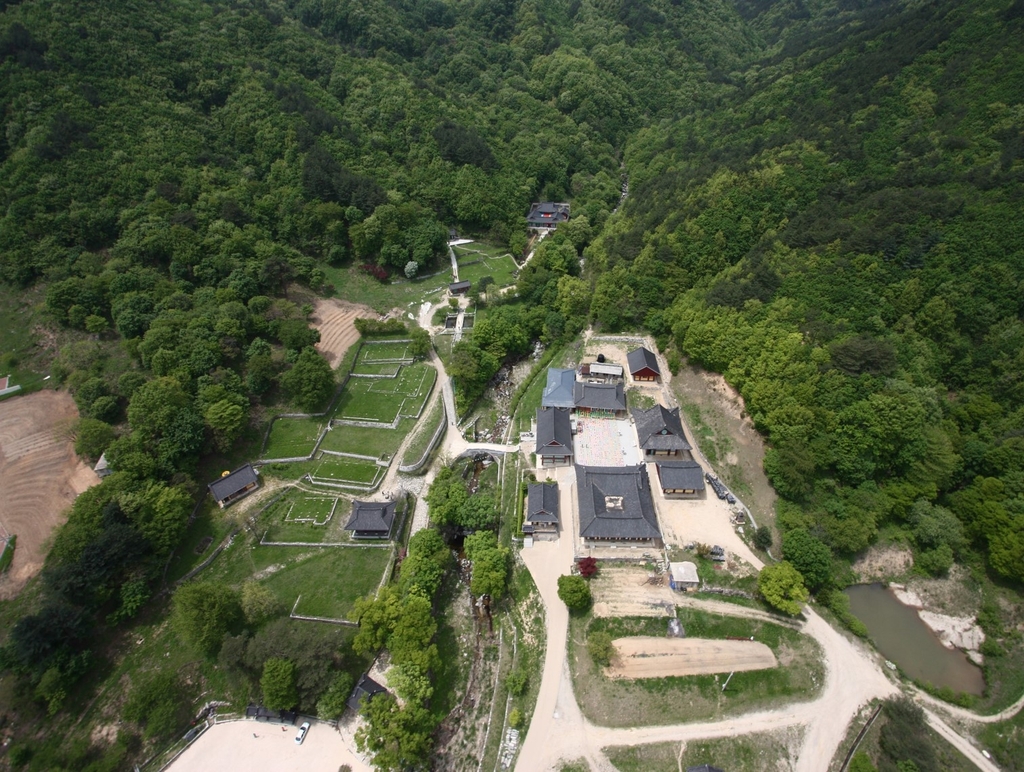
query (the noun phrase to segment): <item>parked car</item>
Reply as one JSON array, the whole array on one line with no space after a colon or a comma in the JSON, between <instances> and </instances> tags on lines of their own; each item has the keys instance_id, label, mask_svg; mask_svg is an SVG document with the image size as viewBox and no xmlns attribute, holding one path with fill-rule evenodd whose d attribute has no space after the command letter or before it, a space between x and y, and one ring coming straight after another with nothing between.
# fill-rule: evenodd
<instances>
[{"instance_id":1,"label":"parked car","mask_svg":"<svg viewBox=\"0 0 1024 772\"><path fill-rule=\"evenodd\" d=\"M304 722L300 727L297 735L295 738L295 742L298 746L302 744L307 734L310 727L310 722Z\"/></svg>"}]
</instances>

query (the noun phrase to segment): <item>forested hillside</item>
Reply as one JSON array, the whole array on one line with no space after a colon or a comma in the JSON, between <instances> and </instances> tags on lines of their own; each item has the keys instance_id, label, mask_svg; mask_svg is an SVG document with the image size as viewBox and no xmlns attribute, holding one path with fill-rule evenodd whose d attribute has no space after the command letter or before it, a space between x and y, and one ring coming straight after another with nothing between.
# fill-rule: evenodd
<instances>
[{"instance_id":1,"label":"forested hillside","mask_svg":"<svg viewBox=\"0 0 1024 772\"><path fill-rule=\"evenodd\" d=\"M327 279L327 267L357 267L386 279L438 271L450 227L491 238L521 256L527 244L524 216L532 200L572 201L572 220L540 248L510 295L495 304L450 359L463 401L478 395L502 363L528 354L535 338L557 345L591 323L605 330L648 329L662 345L727 376L770 445L765 467L781 498L776 518L781 531L850 559L885 531L911 541L919 568L941 575L956 559L1011 582L1024 580L1024 111L1024 0L704 0L268 0L71 3L0 0L0 292L9 297L35 286L45 297L45 324L63 343L50 370L80 405L79 452L95 459L104 449L116 473L81 497L55 542L40 584L2 648L1 663L21 676L22 696L55 714L94 695L74 687L102 653L99 640L129 633L181 537L211 457L224 458L267 409L316 409L335 387L302 306L283 297L297 283L321 294L346 293ZM0 375L17 362L0 350Z\"/></svg>"},{"instance_id":2,"label":"forested hillside","mask_svg":"<svg viewBox=\"0 0 1024 772\"><path fill-rule=\"evenodd\" d=\"M939 574L973 542L984 549L996 573L1024 579L1024 324L1024 226L1019 215L1024 198L1024 59L1013 42L1024 32L1021 3L940 3L863 5L838 27L825 15L788 30L780 5L742 4L740 10L767 43L766 57L746 72L740 89L718 104L639 130L626 155L633 190L624 215L609 226L586 254L596 277L594 319L613 328L644 324L700 364L723 373L741 392L755 424L771 442L765 466L780 496L779 521L784 530L807 527L838 553L851 555L865 548L885 524L899 524L912 534L920 565Z\"/></svg>"}]
</instances>

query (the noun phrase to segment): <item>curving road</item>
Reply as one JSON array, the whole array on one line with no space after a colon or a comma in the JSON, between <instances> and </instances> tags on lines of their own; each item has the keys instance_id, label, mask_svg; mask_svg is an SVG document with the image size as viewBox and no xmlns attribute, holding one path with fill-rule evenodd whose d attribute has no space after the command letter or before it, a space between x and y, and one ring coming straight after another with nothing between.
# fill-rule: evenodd
<instances>
[{"instance_id":1,"label":"curving road","mask_svg":"<svg viewBox=\"0 0 1024 772\"><path fill-rule=\"evenodd\" d=\"M535 714L520 753L516 769L526 771L557 769L562 761L584 757L594 770L611 768L601 748L730 736L794 726L807 726L796 768L797 772L820 772L827 769L859 707L872 699L892 696L898 690L881 671L875 654L836 631L811 609L807 609L803 631L819 642L825 661L825 683L820 696L812 701L715 721L622 729L595 726L584 718L575 699L567 665L565 645L568 627L568 612L557 596L557 577L566 572L572 561L572 539L563 537L557 542L540 542L520 553L540 590L547 616L548 641L542 682ZM732 604L689 600L687 604L705 606L716 612L746 617L750 610Z\"/></svg>"}]
</instances>

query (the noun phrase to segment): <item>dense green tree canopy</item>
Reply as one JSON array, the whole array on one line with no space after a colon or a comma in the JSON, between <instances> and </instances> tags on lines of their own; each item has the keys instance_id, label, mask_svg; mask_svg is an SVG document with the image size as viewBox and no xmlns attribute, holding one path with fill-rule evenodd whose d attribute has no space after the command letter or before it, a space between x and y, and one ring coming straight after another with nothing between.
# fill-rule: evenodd
<instances>
[{"instance_id":1,"label":"dense green tree canopy","mask_svg":"<svg viewBox=\"0 0 1024 772\"><path fill-rule=\"evenodd\" d=\"M809 596L800 572L787 560L761 568L758 578L758 591L767 603L785 613L795 616L801 612L803 603L807 600Z\"/></svg>"},{"instance_id":2,"label":"dense green tree canopy","mask_svg":"<svg viewBox=\"0 0 1024 772\"><path fill-rule=\"evenodd\" d=\"M583 611L591 605L592 597L588 582L583 577L576 575L565 575L558 578L558 596L571 611Z\"/></svg>"},{"instance_id":3,"label":"dense green tree canopy","mask_svg":"<svg viewBox=\"0 0 1024 772\"><path fill-rule=\"evenodd\" d=\"M210 659L216 656L226 633L235 631L242 621L242 613L239 594L229 587L220 584L207 582L195 582L185 584L175 592L172 601L172 624L182 640Z\"/></svg>"}]
</instances>

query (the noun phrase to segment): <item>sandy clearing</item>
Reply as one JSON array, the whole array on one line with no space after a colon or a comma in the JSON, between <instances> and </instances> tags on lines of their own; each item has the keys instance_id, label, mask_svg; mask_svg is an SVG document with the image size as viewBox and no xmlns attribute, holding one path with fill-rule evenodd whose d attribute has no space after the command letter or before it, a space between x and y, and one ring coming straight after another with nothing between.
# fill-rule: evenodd
<instances>
[{"instance_id":1,"label":"sandy clearing","mask_svg":"<svg viewBox=\"0 0 1024 772\"><path fill-rule=\"evenodd\" d=\"M377 318L379 315L369 307L350 303L332 298L316 300L311 321L314 327L320 331L321 339L315 348L325 357L332 368L337 367L347 351L359 339L359 334L354 325L355 318Z\"/></svg>"},{"instance_id":2,"label":"sandy clearing","mask_svg":"<svg viewBox=\"0 0 1024 772\"><path fill-rule=\"evenodd\" d=\"M353 752L342 735L329 724L314 722L302 745L296 745L294 739L297 733L297 726L241 720L214 725L187 749L169 768L177 772L223 772L227 770L245 770L249 772L336 772L341 764L349 764L354 772L371 772L371 767Z\"/></svg>"},{"instance_id":3,"label":"sandy clearing","mask_svg":"<svg viewBox=\"0 0 1024 772\"><path fill-rule=\"evenodd\" d=\"M757 670L776 667L778 663L771 649L758 641L689 638L681 639L636 636L613 640L616 652L611 665L605 671L609 677L632 679L698 675Z\"/></svg>"},{"instance_id":4,"label":"sandy clearing","mask_svg":"<svg viewBox=\"0 0 1024 772\"><path fill-rule=\"evenodd\" d=\"M659 515L664 539L667 544L681 546L693 542L724 546L730 559L735 556L753 566L759 566L760 562L739 535L731 522L732 510L726 502L717 498L713 493L698 499L669 499L664 496L660 485L656 484L658 478L656 466L648 463L648 472L652 482L652 493ZM734 570L735 566L729 566L730 570Z\"/></svg>"},{"instance_id":5,"label":"sandy clearing","mask_svg":"<svg viewBox=\"0 0 1024 772\"><path fill-rule=\"evenodd\" d=\"M0 525L18 538L13 564L7 574L0 580L0 599L12 598L41 569L53 529L64 522L67 510L80 493L100 481L91 468L74 454L74 444L67 430L79 416L72 396L66 392L42 391L0 402L0 490Z\"/></svg>"}]
</instances>

